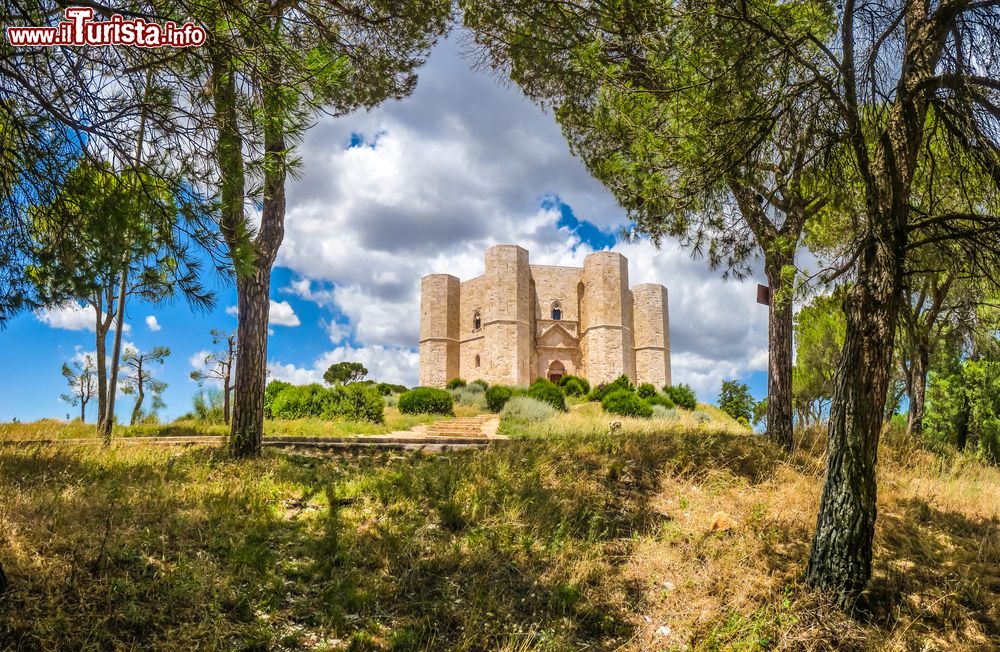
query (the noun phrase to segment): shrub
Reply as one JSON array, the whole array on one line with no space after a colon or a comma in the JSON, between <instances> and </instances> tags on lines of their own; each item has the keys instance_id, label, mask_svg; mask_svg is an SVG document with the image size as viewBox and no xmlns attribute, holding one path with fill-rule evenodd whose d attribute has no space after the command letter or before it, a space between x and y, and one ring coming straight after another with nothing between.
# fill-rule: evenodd
<instances>
[{"instance_id":1,"label":"shrub","mask_svg":"<svg viewBox=\"0 0 1000 652\"><path fill-rule=\"evenodd\" d=\"M431 414L454 415L454 398L447 390L425 387L417 387L402 394L399 399L399 411L406 414Z\"/></svg>"},{"instance_id":2,"label":"shrub","mask_svg":"<svg viewBox=\"0 0 1000 652\"><path fill-rule=\"evenodd\" d=\"M264 393L264 414L265 418L274 418L272 411L272 404L277 395L283 390L293 386L289 383L278 380L274 380L267 384Z\"/></svg>"},{"instance_id":3,"label":"shrub","mask_svg":"<svg viewBox=\"0 0 1000 652\"><path fill-rule=\"evenodd\" d=\"M652 404L652 412L653 418L660 419L673 419L677 418L677 408L668 408L658 404Z\"/></svg>"},{"instance_id":4,"label":"shrub","mask_svg":"<svg viewBox=\"0 0 1000 652\"><path fill-rule=\"evenodd\" d=\"M650 383L641 383L637 388L637 394L642 398L647 399L651 398L656 395L657 391L654 385Z\"/></svg>"},{"instance_id":5,"label":"shrub","mask_svg":"<svg viewBox=\"0 0 1000 652\"><path fill-rule=\"evenodd\" d=\"M700 410L696 410L698 411L694 411L693 415L696 420L700 422L708 422L711 420L711 416L707 412Z\"/></svg>"},{"instance_id":6,"label":"shrub","mask_svg":"<svg viewBox=\"0 0 1000 652\"><path fill-rule=\"evenodd\" d=\"M465 387L467 385L466 381L460 378L453 378L447 382L446 387L448 390L452 390Z\"/></svg>"},{"instance_id":7,"label":"shrub","mask_svg":"<svg viewBox=\"0 0 1000 652\"><path fill-rule=\"evenodd\" d=\"M623 374L610 384L602 384L592 390L588 397L590 401L602 401L605 396L609 393L620 390L626 390L632 392L634 388L629 378Z\"/></svg>"},{"instance_id":8,"label":"shrub","mask_svg":"<svg viewBox=\"0 0 1000 652\"><path fill-rule=\"evenodd\" d=\"M507 401L513 396L515 392L514 388L501 385L495 385L486 390L485 395L488 411L498 413L502 410Z\"/></svg>"},{"instance_id":9,"label":"shrub","mask_svg":"<svg viewBox=\"0 0 1000 652\"><path fill-rule=\"evenodd\" d=\"M373 387L366 385L336 386L329 388L316 384L302 386L287 386L280 389L271 404L271 414L277 419L319 418L328 420L338 417L343 417L353 420L363 420L382 424L385 403L382 397Z\"/></svg>"},{"instance_id":10,"label":"shrub","mask_svg":"<svg viewBox=\"0 0 1000 652\"><path fill-rule=\"evenodd\" d=\"M602 408L606 412L623 416L640 417L649 418L653 414L651 406L634 392L626 389L617 389L617 390L607 393L601 401Z\"/></svg>"},{"instance_id":11,"label":"shrub","mask_svg":"<svg viewBox=\"0 0 1000 652\"><path fill-rule=\"evenodd\" d=\"M571 378L569 382L561 385L567 396L584 396L587 392L587 391L578 378Z\"/></svg>"},{"instance_id":12,"label":"shrub","mask_svg":"<svg viewBox=\"0 0 1000 652\"><path fill-rule=\"evenodd\" d=\"M399 394L408 391L407 387L402 385L386 383L378 383L375 387L376 389L381 395L386 396L394 393Z\"/></svg>"},{"instance_id":13,"label":"shrub","mask_svg":"<svg viewBox=\"0 0 1000 652\"><path fill-rule=\"evenodd\" d=\"M486 409L486 401L481 388L477 387L477 391L471 390L468 385L466 387L455 389L450 392L457 404L473 406L482 409Z\"/></svg>"},{"instance_id":14,"label":"shrub","mask_svg":"<svg viewBox=\"0 0 1000 652\"><path fill-rule=\"evenodd\" d=\"M663 390L677 406L685 409L692 410L696 409L697 405L697 398L692 388L688 384L670 385L664 386Z\"/></svg>"},{"instance_id":15,"label":"shrub","mask_svg":"<svg viewBox=\"0 0 1000 652\"><path fill-rule=\"evenodd\" d=\"M677 406L672 399L666 395L661 393L655 393L647 399L651 406L660 406L666 409L673 409Z\"/></svg>"},{"instance_id":16,"label":"shrub","mask_svg":"<svg viewBox=\"0 0 1000 652\"><path fill-rule=\"evenodd\" d=\"M567 411L564 392L557 385L545 379L540 378L532 384L527 393L529 397L549 403L553 407L561 411Z\"/></svg>"},{"instance_id":17,"label":"shrub","mask_svg":"<svg viewBox=\"0 0 1000 652\"><path fill-rule=\"evenodd\" d=\"M481 384L475 381L468 384L462 389L470 393L475 394L482 394L486 388L485 384Z\"/></svg>"},{"instance_id":18,"label":"shrub","mask_svg":"<svg viewBox=\"0 0 1000 652\"><path fill-rule=\"evenodd\" d=\"M504 406L500 413L501 419L528 422L536 422L543 421L553 416L557 413L556 409L547 402L527 396L513 396Z\"/></svg>"},{"instance_id":19,"label":"shrub","mask_svg":"<svg viewBox=\"0 0 1000 652\"><path fill-rule=\"evenodd\" d=\"M748 385L735 380L723 380L719 397L719 405L720 409L734 419L749 422L753 415L756 402L751 393Z\"/></svg>"},{"instance_id":20,"label":"shrub","mask_svg":"<svg viewBox=\"0 0 1000 652\"><path fill-rule=\"evenodd\" d=\"M581 377L573 375L565 375L560 379L559 383L569 395L569 390L565 388L572 382L575 381L581 386L583 390L581 395L589 393L590 389L591 389L589 381Z\"/></svg>"},{"instance_id":21,"label":"shrub","mask_svg":"<svg viewBox=\"0 0 1000 652\"><path fill-rule=\"evenodd\" d=\"M483 391L487 390L489 388L489 384L485 381L481 379L478 379L471 381L470 386L477 386L481 387Z\"/></svg>"}]
</instances>

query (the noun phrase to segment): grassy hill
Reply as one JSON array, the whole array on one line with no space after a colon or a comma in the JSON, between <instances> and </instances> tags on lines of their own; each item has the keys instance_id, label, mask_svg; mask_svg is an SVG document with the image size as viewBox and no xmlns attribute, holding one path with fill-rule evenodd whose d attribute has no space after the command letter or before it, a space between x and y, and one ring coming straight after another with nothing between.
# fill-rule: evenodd
<instances>
[{"instance_id":1,"label":"grassy hill","mask_svg":"<svg viewBox=\"0 0 1000 652\"><path fill-rule=\"evenodd\" d=\"M979 650L1000 648L1000 472L963 456L934 454L897 435L888 433L880 455L879 521L868 616L852 620L800 585L821 488L823 438L802 432L800 448L791 457L723 419L669 425L623 419L622 432L610 436L605 417L585 406L485 451L431 455L382 452L316 458L269 451L262 460L235 464L213 448L114 447L110 450L0 447L0 558L11 585L0 601L0 641L25 649L109 648L176 649L529 650L604 650Z\"/></svg>"}]
</instances>

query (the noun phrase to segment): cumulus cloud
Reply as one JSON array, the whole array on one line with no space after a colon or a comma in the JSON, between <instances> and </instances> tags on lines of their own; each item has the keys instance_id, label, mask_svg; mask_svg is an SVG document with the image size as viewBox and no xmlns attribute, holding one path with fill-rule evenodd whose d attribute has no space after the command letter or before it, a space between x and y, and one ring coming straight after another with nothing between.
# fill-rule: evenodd
<instances>
[{"instance_id":1,"label":"cumulus cloud","mask_svg":"<svg viewBox=\"0 0 1000 652\"><path fill-rule=\"evenodd\" d=\"M158 332L162 329L155 315L149 315L145 318L145 322L149 330L153 332Z\"/></svg>"},{"instance_id":2,"label":"cumulus cloud","mask_svg":"<svg viewBox=\"0 0 1000 652\"><path fill-rule=\"evenodd\" d=\"M524 99L516 88L502 87L491 75L472 72L448 40L434 51L412 98L346 117L321 119L303 142L304 176L290 186L285 240L276 263L298 273L285 291L329 309L334 318L324 324L335 348L305 368L272 361L271 375L299 382L319 380L327 365L343 359L363 361L380 380L417 383L420 277L443 271L467 279L483 273L483 250L496 243L516 243L529 250L532 264L580 265L593 250L564 218L558 204L571 207L574 216L610 233L626 223L624 211L571 153L553 118ZM721 379L766 369L767 308L755 304L755 280L723 283L718 274L671 241L658 251L646 241L613 246L630 259L630 283L659 282L668 287L674 379L691 384L703 400L715 400Z\"/></svg>"},{"instance_id":3,"label":"cumulus cloud","mask_svg":"<svg viewBox=\"0 0 1000 652\"><path fill-rule=\"evenodd\" d=\"M90 306L76 301L70 301L60 306L40 309L35 313L38 320L53 328L76 331L85 330L96 332L94 309ZM131 326L125 322L123 332L131 332ZM112 322L112 332L116 323Z\"/></svg>"},{"instance_id":4,"label":"cumulus cloud","mask_svg":"<svg viewBox=\"0 0 1000 652\"><path fill-rule=\"evenodd\" d=\"M293 327L300 326L301 322L291 305L286 301L279 302L271 299L269 306L269 324L272 325ZM226 308L225 312L231 315L238 316L238 307L234 305ZM273 336L273 330L269 329L268 333Z\"/></svg>"},{"instance_id":5,"label":"cumulus cloud","mask_svg":"<svg viewBox=\"0 0 1000 652\"><path fill-rule=\"evenodd\" d=\"M317 358L311 367L298 367L292 364L285 364L278 361L268 362L269 380L282 380L296 384L319 383L323 382L323 373L334 363L345 361L361 362L369 371L367 378L380 381L414 386L418 383L419 369L419 357L416 351L399 347L374 346L355 348L349 345L336 348Z\"/></svg>"}]
</instances>

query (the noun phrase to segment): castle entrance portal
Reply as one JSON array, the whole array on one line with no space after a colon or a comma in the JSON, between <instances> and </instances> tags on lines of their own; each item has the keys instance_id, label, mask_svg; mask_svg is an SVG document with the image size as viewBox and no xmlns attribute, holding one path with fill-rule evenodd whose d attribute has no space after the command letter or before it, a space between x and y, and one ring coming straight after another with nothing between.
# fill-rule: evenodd
<instances>
[{"instance_id":1,"label":"castle entrance portal","mask_svg":"<svg viewBox=\"0 0 1000 652\"><path fill-rule=\"evenodd\" d=\"M554 383L558 383L562 377L566 374L566 369L562 362L556 360L550 364L547 375L549 380Z\"/></svg>"}]
</instances>

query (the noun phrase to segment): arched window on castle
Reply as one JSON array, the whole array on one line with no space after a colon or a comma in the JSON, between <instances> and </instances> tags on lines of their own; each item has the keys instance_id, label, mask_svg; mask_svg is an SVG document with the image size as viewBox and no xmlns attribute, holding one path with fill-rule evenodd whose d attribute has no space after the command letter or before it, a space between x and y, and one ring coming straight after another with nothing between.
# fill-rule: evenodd
<instances>
[{"instance_id":1,"label":"arched window on castle","mask_svg":"<svg viewBox=\"0 0 1000 652\"><path fill-rule=\"evenodd\" d=\"M476 368L480 368L481 364L480 354L479 356L478 353L475 357L475 366Z\"/></svg>"},{"instance_id":2,"label":"arched window on castle","mask_svg":"<svg viewBox=\"0 0 1000 652\"><path fill-rule=\"evenodd\" d=\"M551 320L561 320L562 313L560 303L556 301L552 303L551 310Z\"/></svg>"},{"instance_id":3,"label":"arched window on castle","mask_svg":"<svg viewBox=\"0 0 1000 652\"><path fill-rule=\"evenodd\" d=\"M473 316L473 330L476 331L480 330L482 326L481 318L481 314L479 310L475 310Z\"/></svg>"}]
</instances>

